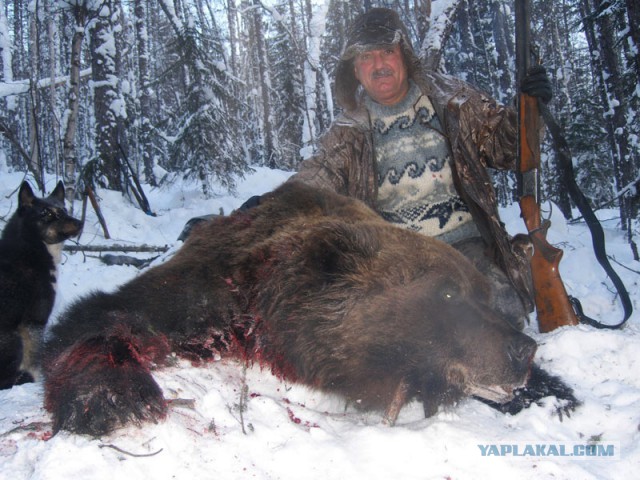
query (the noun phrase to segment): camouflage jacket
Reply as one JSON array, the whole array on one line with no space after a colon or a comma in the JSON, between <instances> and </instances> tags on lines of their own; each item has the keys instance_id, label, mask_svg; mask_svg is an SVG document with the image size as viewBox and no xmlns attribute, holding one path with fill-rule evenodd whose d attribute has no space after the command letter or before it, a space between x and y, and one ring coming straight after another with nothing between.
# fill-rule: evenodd
<instances>
[{"instance_id":1,"label":"camouflage jacket","mask_svg":"<svg viewBox=\"0 0 640 480\"><path fill-rule=\"evenodd\" d=\"M479 231L496 263L505 271L518 291L527 310L532 312L534 304L529 278L529 261L512 248L511 241L499 217L496 195L487 167L499 169L515 169L516 163L517 122L515 110L500 105L468 84L449 76L430 72L413 79L431 100L451 146L454 182L458 192L469 208ZM359 101L359 107L342 114L320 140L316 154L301 163L297 174L290 181L299 181L360 199L375 209L378 183L373 141L368 112Z\"/></svg>"}]
</instances>

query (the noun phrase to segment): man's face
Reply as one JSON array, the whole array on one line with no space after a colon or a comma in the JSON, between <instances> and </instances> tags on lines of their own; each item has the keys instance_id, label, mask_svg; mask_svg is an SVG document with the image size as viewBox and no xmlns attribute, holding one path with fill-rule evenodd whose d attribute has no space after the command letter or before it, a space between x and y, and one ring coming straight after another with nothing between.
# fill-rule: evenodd
<instances>
[{"instance_id":1,"label":"man's face","mask_svg":"<svg viewBox=\"0 0 640 480\"><path fill-rule=\"evenodd\" d=\"M354 60L355 76L372 99L379 103L387 106L394 105L404 98L409 88L407 76L407 70L399 43L383 48L370 50L357 55Z\"/></svg>"}]
</instances>

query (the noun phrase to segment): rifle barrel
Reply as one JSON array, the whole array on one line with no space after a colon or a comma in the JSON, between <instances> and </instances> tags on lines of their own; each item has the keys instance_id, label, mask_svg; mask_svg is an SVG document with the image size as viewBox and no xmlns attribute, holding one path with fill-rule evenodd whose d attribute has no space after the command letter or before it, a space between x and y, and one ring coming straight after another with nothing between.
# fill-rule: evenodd
<instances>
[{"instance_id":1,"label":"rifle barrel","mask_svg":"<svg viewBox=\"0 0 640 480\"><path fill-rule=\"evenodd\" d=\"M519 86L530 65L530 58L531 54L530 49L531 42L530 17L530 4L529 0L515 0L516 43L516 65L517 83Z\"/></svg>"}]
</instances>

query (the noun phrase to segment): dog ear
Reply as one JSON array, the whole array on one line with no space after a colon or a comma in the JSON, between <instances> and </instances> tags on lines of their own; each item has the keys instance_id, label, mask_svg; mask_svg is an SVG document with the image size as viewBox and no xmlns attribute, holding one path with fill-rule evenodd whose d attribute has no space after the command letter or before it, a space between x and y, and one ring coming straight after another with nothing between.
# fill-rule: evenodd
<instances>
[{"instance_id":1,"label":"dog ear","mask_svg":"<svg viewBox=\"0 0 640 480\"><path fill-rule=\"evenodd\" d=\"M35 196L29 183L24 181L21 186L19 192L19 206L32 206Z\"/></svg>"},{"instance_id":2,"label":"dog ear","mask_svg":"<svg viewBox=\"0 0 640 480\"><path fill-rule=\"evenodd\" d=\"M59 181L56 187L50 195L50 197L54 198L62 202L64 202L65 198L65 189L64 185L62 181Z\"/></svg>"}]
</instances>

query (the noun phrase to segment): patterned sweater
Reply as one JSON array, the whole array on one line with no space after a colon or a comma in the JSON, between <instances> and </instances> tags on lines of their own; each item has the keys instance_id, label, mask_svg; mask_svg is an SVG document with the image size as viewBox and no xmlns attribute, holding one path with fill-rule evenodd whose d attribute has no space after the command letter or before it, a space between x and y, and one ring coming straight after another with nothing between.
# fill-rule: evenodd
<instances>
[{"instance_id":1,"label":"patterned sweater","mask_svg":"<svg viewBox=\"0 0 640 480\"><path fill-rule=\"evenodd\" d=\"M366 96L365 103L371 118L379 181L378 190L377 209L386 220L408 229L439 238L450 243L470 236L479 235L468 209L457 193L452 178L450 145L442 132L442 128L429 98L421 93L416 84L410 81L410 88L406 97L398 104L391 106L382 106Z\"/></svg>"}]
</instances>

